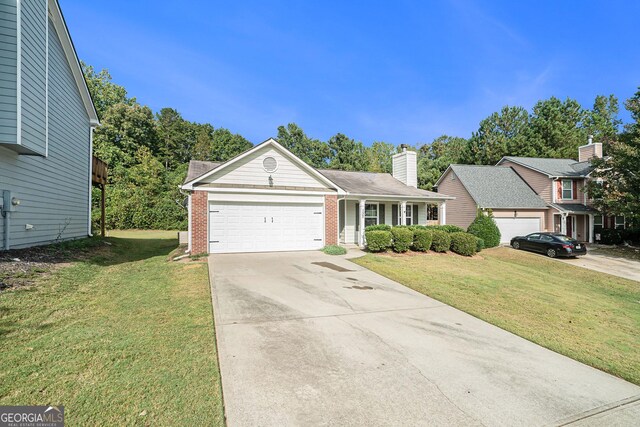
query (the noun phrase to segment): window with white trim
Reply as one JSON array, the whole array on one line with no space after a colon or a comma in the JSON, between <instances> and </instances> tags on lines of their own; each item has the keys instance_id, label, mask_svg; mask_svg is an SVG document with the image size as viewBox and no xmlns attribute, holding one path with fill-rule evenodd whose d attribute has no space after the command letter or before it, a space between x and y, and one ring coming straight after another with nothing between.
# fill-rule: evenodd
<instances>
[{"instance_id":1,"label":"window with white trim","mask_svg":"<svg viewBox=\"0 0 640 427\"><path fill-rule=\"evenodd\" d=\"M365 203L365 227L372 225L378 225L378 203Z\"/></svg>"},{"instance_id":2,"label":"window with white trim","mask_svg":"<svg viewBox=\"0 0 640 427\"><path fill-rule=\"evenodd\" d=\"M601 215L594 215L594 229L596 229L598 230L603 228L603 216Z\"/></svg>"},{"instance_id":3,"label":"window with white trim","mask_svg":"<svg viewBox=\"0 0 640 427\"><path fill-rule=\"evenodd\" d=\"M438 218L439 210L439 206L436 204L431 204L427 205L427 220L430 221L437 221L439 217Z\"/></svg>"},{"instance_id":4,"label":"window with white trim","mask_svg":"<svg viewBox=\"0 0 640 427\"><path fill-rule=\"evenodd\" d=\"M615 229L624 229L625 227L625 217L623 216L615 216Z\"/></svg>"},{"instance_id":5,"label":"window with white trim","mask_svg":"<svg viewBox=\"0 0 640 427\"><path fill-rule=\"evenodd\" d=\"M406 204L405 213L405 225L411 225L412 223L413 205L408 203Z\"/></svg>"},{"instance_id":6,"label":"window with white trim","mask_svg":"<svg viewBox=\"0 0 640 427\"><path fill-rule=\"evenodd\" d=\"M571 200L574 198L573 195L573 181L571 180L562 180L562 199L565 200Z\"/></svg>"}]
</instances>

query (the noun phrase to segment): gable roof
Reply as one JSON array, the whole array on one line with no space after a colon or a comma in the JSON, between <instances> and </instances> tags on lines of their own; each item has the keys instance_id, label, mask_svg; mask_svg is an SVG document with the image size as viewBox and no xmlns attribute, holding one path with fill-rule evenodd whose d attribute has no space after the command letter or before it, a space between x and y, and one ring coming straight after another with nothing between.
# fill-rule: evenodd
<instances>
[{"instance_id":1,"label":"gable roof","mask_svg":"<svg viewBox=\"0 0 640 427\"><path fill-rule=\"evenodd\" d=\"M370 172L349 171L322 169L318 171L345 191L351 195L390 196L398 196L422 198L430 198L444 200L449 199L453 199L453 197L437 193L408 186L395 178L391 174Z\"/></svg>"},{"instance_id":2,"label":"gable roof","mask_svg":"<svg viewBox=\"0 0 640 427\"><path fill-rule=\"evenodd\" d=\"M385 173L343 171L337 170L317 170L300 159L273 139L271 138L225 162L190 161L187 175L182 188L186 190L192 190L194 184L230 166L266 146L271 145L302 168L330 187L338 190L339 194L344 193L357 196L398 197L440 200L447 200L455 198L443 194L410 187L395 178L391 174Z\"/></svg>"},{"instance_id":3,"label":"gable roof","mask_svg":"<svg viewBox=\"0 0 640 427\"><path fill-rule=\"evenodd\" d=\"M452 164L438 181L436 186L442 181L449 171L453 171L474 201L482 208L544 208L548 206L515 171L509 167L469 165L458 165Z\"/></svg>"},{"instance_id":4,"label":"gable roof","mask_svg":"<svg viewBox=\"0 0 640 427\"><path fill-rule=\"evenodd\" d=\"M499 165L504 161L509 161L523 166L552 177L586 177L593 169L590 161L578 162L572 159L537 158L505 156L496 164Z\"/></svg>"},{"instance_id":5,"label":"gable roof","mask_svg":"<svg viewBox=\"0 0 640 427\"><path fill-rule=\"evenodd\" d=\"M78 58L75 48L72 41L63 15L59 5L58 0L48 0L48 8L50 12L50 16L56 32L63 48L66 59L83 102L86 111L92 126L96 126L100 125L98 115L90 93L82 70Z\"/></svg>"},{"instance_id":6,"label":"gable roof","mask_svg":"<svg viewBox=\"0 0 640 427\"><path fill-rule=\"evenodd\" d=\"M265 141L257 145L229 160L201 174L190 180L185 181L182 188L188 190L192 189L193 185L199 181L206 178L214 173L227 168L259 150L267 146L271 146L279 151L294 163L317 179L330 187L336 187L337 190L341 190L337 185L320 173L315 169L307 164L281 145L276 140L270 138ZM191 164L190 162L189 170L191 171Z\"/></svg>"},{"instance_id":7,"label":"gable roof","mask_svg":"<svg viewBox=\"0 0 640 427\"><path fill-rule=\"evenodd\" d=\"M209 172L216 168L222 164L221 162L200 161L194 160L190 160L187 175L184 182L185 183L192 181L208 172Z\"/></svg>"}]
</instances>

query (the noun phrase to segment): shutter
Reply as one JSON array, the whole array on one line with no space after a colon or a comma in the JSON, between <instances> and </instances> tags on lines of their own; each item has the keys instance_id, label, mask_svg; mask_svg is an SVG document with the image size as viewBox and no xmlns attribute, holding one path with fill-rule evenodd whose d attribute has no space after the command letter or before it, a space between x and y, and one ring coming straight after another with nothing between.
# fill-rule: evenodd
<instances>
[{"instance_id":1,"label":"shutter","mask_svg":"<svg viewBox=\"0 0 640 427\"><path fill-rule=\"evenodd\" d=\"M556 196L557 201L563 200L562 199L562 182L563 181L560 180L556 181L557 185L557 198Z\"/></svg>"},{"instance_id":2,"label":"shutter","mask_svg":"<svg viewBox=\"0 0 640 427\"><path fill-rule=\"evenodd\" d=\"M398 225L398 206L397 204L393 204L392 207L392 224L390 225Z\"/></svg>"},{"instance_id":3,"label":"shutter","mask_svg":"<svg viewBox=\"0 0 640 427\"><path fill-rule=\"evenodd\" d=\"M381 224L385 224L385 204L381 203L378 206L378 223Z\"/></svg>"},{"instance_id":4,"label":"shutter","mask_svg":"<svg viewBox=\"0 0 640 427\"><path fill-rule=\"evenodd\" d=\"M572 181L573 185L573 199L578 199L578 189L577 180L574 180Z\"/></svg>"},{"instance_id":5,"label":"shutter","mask_svg":"<svg viewBox=\"0 0 640 427\"><path fill-rule=\"evenodd\" d=\"M418 205L413 205L412 220L412 225L416 225L419 224L418 217Z\"/></svg>"},{"instance_id":6,"label":"shutter","mask_svg":"<svg viewBox=\"0 0 640 427\"><path fill-rule=\"evenodd\" d=\"M355 229L357 233L359 230L359 215L360 217L359 210L359 204L357 201L355 204Z\"/></svg>"}]
</instances>

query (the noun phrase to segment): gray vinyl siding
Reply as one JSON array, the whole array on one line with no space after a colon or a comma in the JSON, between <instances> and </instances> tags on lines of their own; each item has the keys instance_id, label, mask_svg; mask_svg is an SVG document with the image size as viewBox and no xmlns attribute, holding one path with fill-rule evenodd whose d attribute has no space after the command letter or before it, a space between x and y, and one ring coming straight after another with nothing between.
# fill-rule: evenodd
<instances>
[{"instance_id":1,"label":"gray vinyl siding","mask_svg":"<svg viewBox=\"0 0 640 427\"><path fill-rule=\"evenodd\" d=\"M21 51L21 117L22 125L21 144L26 148L43 155L46 153L46 49L47 7L46 0L21 0L21 38L22 42Z\"/></svg>"},{"instance_id":2,"label":"gray vinyl siding","mask_svg":"<svg viewBox=\"0 0 640 427\"><path fill-rule=\"evenodd\" d=\"M15 0L0 0L0 142L7 143L16 143L17 109L16 91L17 83L16 57L17 53L16 6Z\"/></svg>"},{"instance_id":3,"label":"gray vinyl siding","mask_svg":"<svg viewBox=\"0 0 640 427\"><path fill-rule=\"evenodd\" d=\"M21 200L21 204L11 216L11 248L17 248L49 243L55 240L62 231L61 240L87 236L88 224L88 199L90 144L90 122L71 71L52 23L49 20L49 157L19 155L13 151L0 146L0 190L11 190L14 196ZM34 226L33 230L25 230L26 223ZM0 240L4 229L0 223Z\"/></svg>"}]
</instances>

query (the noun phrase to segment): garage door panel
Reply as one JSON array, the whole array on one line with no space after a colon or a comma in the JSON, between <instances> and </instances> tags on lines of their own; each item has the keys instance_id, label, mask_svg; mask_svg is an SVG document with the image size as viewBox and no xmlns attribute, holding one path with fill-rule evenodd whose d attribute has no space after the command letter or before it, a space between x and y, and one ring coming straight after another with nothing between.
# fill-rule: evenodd
<instances>
[{"instance_id":1,"label":"garage door panel","mask_svg":"<svg viewBox=\"0 0 640 427\"><path fill-rule=\"evenodd\" d=\"M212 202L210 206L209 229L209 250L213 253L282 251L319 249L323 247L324 220L322 204L258 203L218 203Z\"/></svg>"},{"instance_id":2,"label":"garage door panel","mask_svg":"<svg viewBox=\"0 0 640 427\"><path fill-rule=\"evenodd\" d=\"M497 225L501 233L501 243L509 243L513 237L526 235L532 233L541 231L541 219L537 217L525 218L527 217L518 217L514 218L494 218Z\"/></svg>"}]
</instances>

